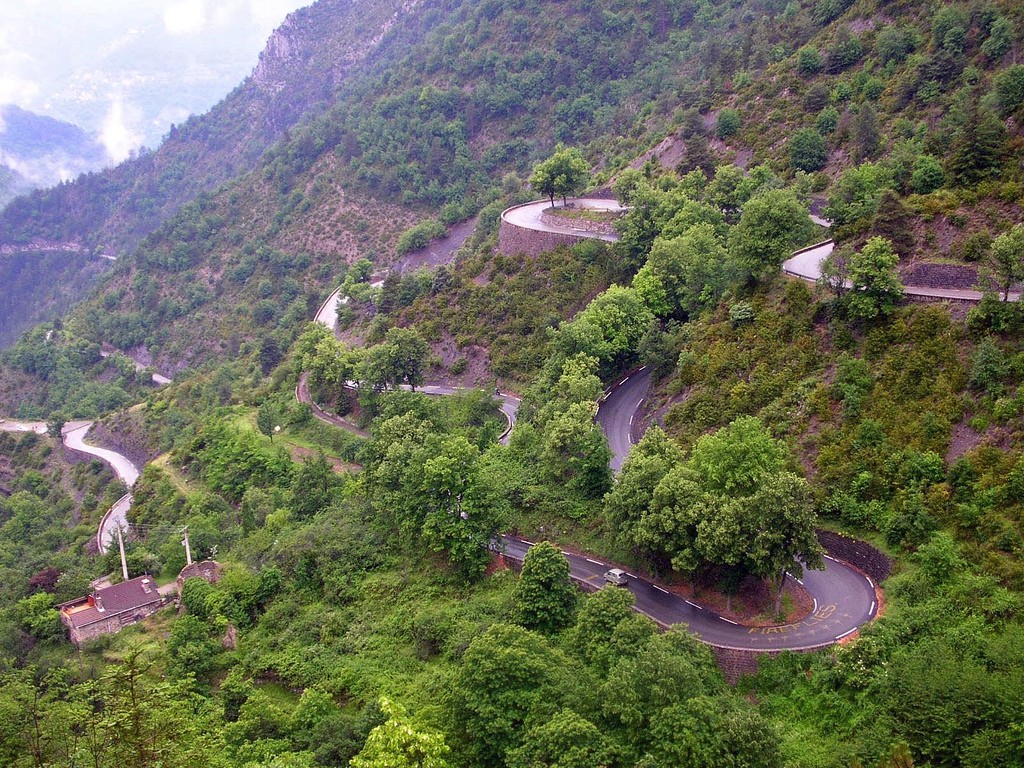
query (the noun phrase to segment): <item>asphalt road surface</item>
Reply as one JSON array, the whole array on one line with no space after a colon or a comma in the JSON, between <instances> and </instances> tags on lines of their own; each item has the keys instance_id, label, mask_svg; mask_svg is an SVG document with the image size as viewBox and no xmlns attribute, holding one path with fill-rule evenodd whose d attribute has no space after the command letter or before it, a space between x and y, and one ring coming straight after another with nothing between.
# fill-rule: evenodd
<instances>
[{"instance_id":1,"label":"asphalt road surface","mask_svg":"<svg viewBox=\"0 0 1024 768\"><path fill-rule=\"evenodd\" d=\"M614 473L620 472L623 464L632 446L632 437L634 421L650 388L650 371L645 367L633 373L611 388L599 406L597 420L605 434L612 452L611 467Z\"/></svg>"},{"instance_id":2,"label":"asphalt road surface","mask_svg":"<svg viewBox=\"0 0 1024 768\"><path fill-rule=\"evenodd\" d=\"M616 234L597 233L569 227L555 226L541 220L541 215L544 210L552 207L548 200L542 200L514 207L505 211L503 217L507 222L523 228L544 232L577 236L601 240L608 242L616 242L620 237ZM616 200L596 199L580 199L571 201L576 208L588 208L598 210L620 211L627 210L620 206Z\"/></svg>"},{"instance_id":3,"label":"asphalt road surface","mask_svg":"<svg viewBox=\"0 0 1024 768\"><path fill-rule=\"evenodd\" d=\"M826 571L807 571L802 583L816 601L811 615L796 624L766 627L747 627L737 624L670 592L656 583L628 573L626 587L610 586L606 588L627 588L633 593L638 611L664 626L683 624L702 641L721 647L763 651L774 650L800 650L827 646L852 633L875 615L877 609L874 585L866 576L838 561L826 558ZM569 562L571 577L592 591L606 586L603 574L614 565L582 555L563 551ZM501 536L501 545L504 555L521 562L533 542L510 536Z\"/></svg>"}]
</instances>

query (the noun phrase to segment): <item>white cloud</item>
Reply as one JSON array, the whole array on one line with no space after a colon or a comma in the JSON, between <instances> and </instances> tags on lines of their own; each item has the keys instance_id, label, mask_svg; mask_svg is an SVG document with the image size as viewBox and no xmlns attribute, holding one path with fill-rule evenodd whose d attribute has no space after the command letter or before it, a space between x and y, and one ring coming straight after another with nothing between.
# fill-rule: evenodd
<instances>
[{"instance_id":1,"label":"white cloud","mask_svg":"<svg viewBox=\"0 0 1024 768\"><path fill-rule=\"evenodd\" d=\"M38 84L23 74L23 70L33 61L30 55L14 47L11 41L16 36L12 28L0 26L0 104L31 104L40 90Z\"/></svg>"},{"instance_id":2,"label":"white cloud","mask_svg":"<svg viewBox=\"0 0 1024 768\"><path fill-rule=\"evenodd\" d=\"M206 10L204 0L180 0L166 7L163 15L165 28L168 33L186 35L201 32L206 25Z\"/></svg>"},{"instance_id":3,"label":"white cloud","mask_svg":"<svg viewBox=\"0 0 1024 768\"><path fill-rule=\"evenodd\" d=\"M137 131L130 125L124 104L120 98L115 98L112 102L104 121L100 135L100 139L112 161L118 163L128 158L132 151L141 146L143 139L143 134Z\"/></svg>"},{"instance_id":4,"label":"white cloud","mask_svg":"<svg viewBox=\"0 0 1024 768\"><path fill-rule=\"evenodd\" d=\"M270 30L277 28L284 20L287 14L300 7L310 4L311 0L249 0L249 9L252 20L258 27Z\"/></svg>"}]
</instances>

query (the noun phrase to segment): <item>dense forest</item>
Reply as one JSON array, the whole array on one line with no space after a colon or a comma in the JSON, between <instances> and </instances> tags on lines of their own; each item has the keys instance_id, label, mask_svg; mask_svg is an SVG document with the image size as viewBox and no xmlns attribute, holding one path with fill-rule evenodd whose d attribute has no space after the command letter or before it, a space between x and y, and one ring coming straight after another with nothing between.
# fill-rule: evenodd
<instances>
[{"instance_id":1,"label":"dense forest","mask_svg":"<svg viewBox=\"0 0 1024 768\"><path fill-rule=\"evenodd\" d=\"M839 0L651 3L445 2L346 4L320 0L277 32L255 76L208 115L189 121L152 155L9 205L0 222L5 243L76 241L119 251L89 296L58 319L13 336L0 361L0 415L49 422L49 435L0 432L0 762L14 766L383 766L899 768L1024 765L1024 317L1018 297L1024 277L1023 9L1011 2L919 3ZM619 565L755 631L784 630L819 611L794 577L826 566L818 530L863 540L892 565L873 620L827 649L766 655L738 681L685 625L665 626L638 612L629 588L578 589L564 552ZM54 437L71 418L98 419L93 438L146 466L132 491L126 569L171 585L190 555L220 563L219 581L185 580L175 607L75 650L57 609L100 577L121 578L118 551L96 552L95 526L124 489L99 462L84 461ZM499 250L500 212L517 203L578 193L616 200L615 242L584 238L530 257ZM64 303L86 256L19 261L8 310L27 314L39 286ZM651 382L630 423L631 453L617 473L598 407L619 382L643 370ZM836 244L815 283L781 273L792 252L832 237ZM311 320L334 288L341 296L334 330ZM499 553L508 532L535 543L521 563ZM957 301L915 301L921 288L967 292ZM518 403L510 435L494 390ZM445 397L418 392L428 383L459 386ZM561 216L602 218L566 205Z\"/></svg>"}]
</instances>

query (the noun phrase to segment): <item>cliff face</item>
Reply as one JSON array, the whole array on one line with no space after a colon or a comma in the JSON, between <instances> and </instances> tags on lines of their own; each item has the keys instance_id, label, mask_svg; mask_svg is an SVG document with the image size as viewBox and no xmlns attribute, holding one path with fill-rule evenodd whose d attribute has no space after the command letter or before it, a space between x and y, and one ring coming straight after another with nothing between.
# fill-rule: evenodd
<instances>
[{"instance_id":1,"label":"cliff face","mask_svg":"<svg viewBox=\"0 0 1024 768\"><path fill-rule=\"evenodd\" d=\"M138 244L189 201L256 167L264 152L301 119L323 113L337 87L376 49L399 13L410 4L387 0L370 4L343 0L325 0L291 14L270 38L252 75L207 113L172 128L163 144L156 151L133 158L108 171L85 175L71 183L16 199L0 214L0 254L50 254L18 265L22 275L24 266L51 269L64 244L73 243L79 248L128 257ZM91 283L71 267L59 269L67 300L80 298ZM40 316L33 314L10 315L0 306L0 321L7 342ZM44 295L22 296L21 307L44 301ZM41 287L52 281L41 273L25 283Z\"/></svg>"}]
</instances>

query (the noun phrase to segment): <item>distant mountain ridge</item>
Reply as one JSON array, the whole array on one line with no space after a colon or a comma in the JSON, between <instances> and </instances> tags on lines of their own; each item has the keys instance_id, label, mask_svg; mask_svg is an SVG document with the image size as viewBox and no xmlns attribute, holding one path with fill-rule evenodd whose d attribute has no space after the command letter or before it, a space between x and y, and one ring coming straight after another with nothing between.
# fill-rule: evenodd
<instances>
[{"instance_id":1,"label":"distant mountain ridge","mask_svg":"<svg viewBox=\"0 0 1024 768\"><path fill-rule=\"evenodd\" d=\"M15 196L36 188L53 186L63 181L68 181L83 173L102 169L110 161L106 151L98 139L77 126L54 118L36 114L14 105L0 106L0 164L6 170L0 181L0 206Z\"/></svg>"},{"instance_id":2,"label":"distant mountain ridge","mask_svg":"<svg viewBox=\"0 0 1024 768\"><path fill-rule=\"evenodd\" d=\"M323 0L315 5L292 12L271 36L252 74L209 112L172 128L163 144L155 151L143 153L101 173L91 172L56 188L35 191L11 201L0 213L0 245L5 253L17 252L53 254L38 243L73 243L78 249L125 256L185 203L256 167L266 149L282 138L301 118L322 112L339 83L374 50L397 17L416 3L385 0L369 4L345 0ZM33 304L32 295L20 297L15 315L0 307L1 345L44 317L21 310ZM0 280L13 269L27 290L43 289L48 281L44 275L28 280L26 269L54 265L52 259L32 259L26 266L15 256L0 257ZM69 301L84 296L95 272L91 267L78 279L74 269L60 269L66 308ZM0 170L0 193L18 194L30 186L20 174ZM14 144L21 148L32 144L21 115L15 114ZM44 122L42 133L80 142L87 141L72 131ZM39 302L53 308L45 293L37 296Z\"/></svg>"}]
</instances>

